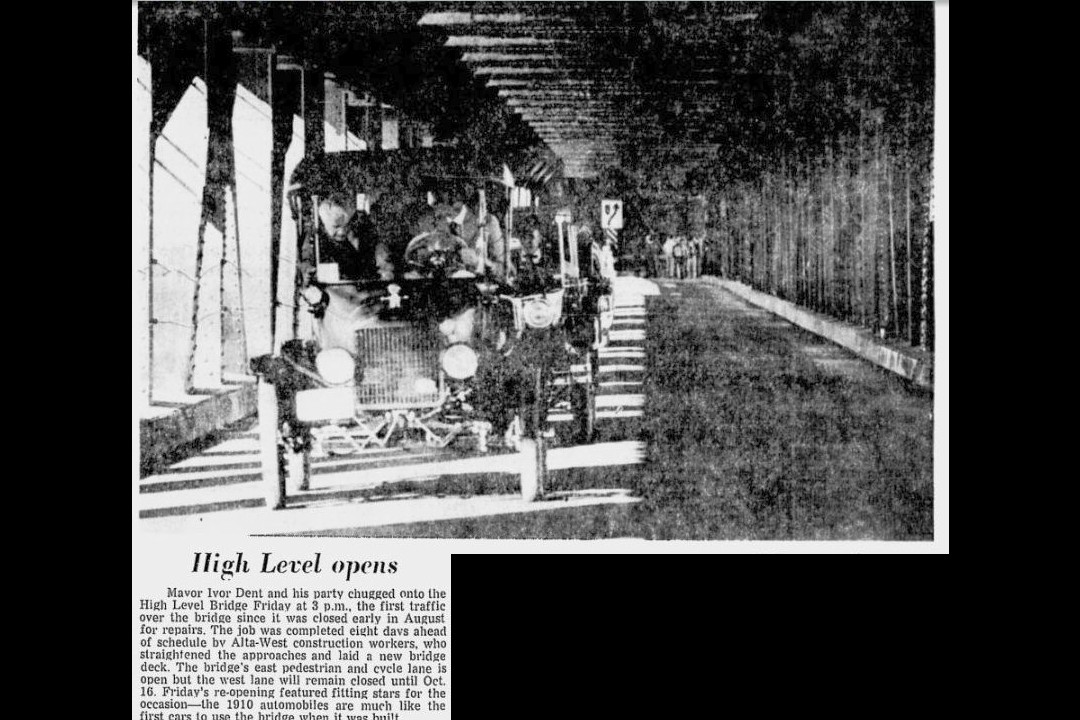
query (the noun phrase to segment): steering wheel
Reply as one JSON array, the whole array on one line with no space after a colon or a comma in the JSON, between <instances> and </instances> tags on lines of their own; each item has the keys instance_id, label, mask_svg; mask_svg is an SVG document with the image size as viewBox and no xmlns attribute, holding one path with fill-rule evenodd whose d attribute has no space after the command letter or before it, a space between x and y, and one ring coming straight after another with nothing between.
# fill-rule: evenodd
<instances>
[{"instance_id":1,"label":"steering wheel","mask_svg":"<svg viewBox=\"0 0 1080 720\"><path fill-rule=\"evenodd\" d=\"M463 267L462 251L468 248L465 242L462 238L443 232L426 232L418 235L411 240L406 248L403 256L406 264L418 270L426 272L444 272L450 269Z\"/></svg>"}]
</instances>

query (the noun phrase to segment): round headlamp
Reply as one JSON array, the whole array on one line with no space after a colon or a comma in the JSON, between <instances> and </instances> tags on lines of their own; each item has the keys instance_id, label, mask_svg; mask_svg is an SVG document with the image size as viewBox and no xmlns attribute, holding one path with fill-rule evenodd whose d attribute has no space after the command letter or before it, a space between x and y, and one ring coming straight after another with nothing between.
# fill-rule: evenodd
<instances>
[{"instance_id":1,"label":"round headlamp","mask_svg":"<svg viewBox=\"0 0 1080 720\"><path fill-rule=\"evenodd\" d=\"M445 351L442 358L442 367L449 377L460 380L474 376L478 368L478 358L476 352L466 344L455 344Z\"/></svg>"},{"instance_id":2,"label":"round headlamp","mask_svg":"<svg viewBox=\"0 0 1080 720\"><path fill-rule=\"evenodd\" d=\"M333 348L319 352L315 360L316 368L320 376L330 384L343 384L353 379L355 371L355 362L352 356L347 350L340 348Z\"/></svg>"},{"instance_id":3,"label":"round headlamp","mask_svg":"<svg viewBox=\"0 0 1080 720\"><path fill-rule=\"evenodd\" d=\"M316 306L326 301L327 299L325 291L321 288L313 285L310 285L302 291L302 296L311 306Z\"/></svg>"},{"instance_id":4,"label":"round headlamp","mask_svg":"<svg viewBox=\"0 0 1080 720\"><path fill-rule=\"evenodd\" d=\"M548 327L553 323L555 314L555 308L545 299L533 299L524 303L523 310L523 318L526 325L533 328L544 328Z\"/></svg>"}]
</instances>

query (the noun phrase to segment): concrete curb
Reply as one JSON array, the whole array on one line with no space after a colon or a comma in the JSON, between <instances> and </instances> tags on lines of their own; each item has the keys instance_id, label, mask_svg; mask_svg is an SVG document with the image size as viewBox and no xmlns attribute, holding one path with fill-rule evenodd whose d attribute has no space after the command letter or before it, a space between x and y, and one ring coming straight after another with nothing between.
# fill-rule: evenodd
<instances>
[{"instance_id":1,"label":"concrete curb","mask_svg":"<svg viewBox=\"0 0 1080 720\"><path fill-rule=\"evenodd\" d=\"M140 419L140 466L146 468L158 462L182 446L196 441L231 424L255 414L257 407L256 385L253 381L232 385L197 400L190 405L175 409L163 416Z\"/></svg>"},{"instance_id":2,"label":"concrete curb","mask_svg":"<svg viewBox=\"0 0 1080 720\"><path fill-rule=\"evenodd\" d=\"M933 354L916 348L887 343L879 339L870 331L817 313L735 281L707 277L701 279L712 285L722 288L741 298L775 314L802 328L821 336L853 352L866 360L908 379L917 385L933 391Z\"/></svg>"}]
</instances>

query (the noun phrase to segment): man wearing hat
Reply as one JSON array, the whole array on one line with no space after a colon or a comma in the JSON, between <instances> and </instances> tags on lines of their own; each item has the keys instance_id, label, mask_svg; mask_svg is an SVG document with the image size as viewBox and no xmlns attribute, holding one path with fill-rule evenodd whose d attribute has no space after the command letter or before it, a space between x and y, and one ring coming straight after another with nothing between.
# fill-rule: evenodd
<instances>
[{"instance_id":1,"label":"man wearing hat","mask_svg":"<svg viewBox=\"0 0 1080 720\"><path fill-rule=\"evenodd\" d=\"M316 264L336 264L339 280L388 280L393 278L394 272L386 246L379 239L374 225L366 214L357 212L355 198L347 193L331 193L320 199L317 211L319 221L316 236L318 253L312 244L305 244L301 259L301 265L309 277L314 275Z\"/></svg>"}]
</instances>

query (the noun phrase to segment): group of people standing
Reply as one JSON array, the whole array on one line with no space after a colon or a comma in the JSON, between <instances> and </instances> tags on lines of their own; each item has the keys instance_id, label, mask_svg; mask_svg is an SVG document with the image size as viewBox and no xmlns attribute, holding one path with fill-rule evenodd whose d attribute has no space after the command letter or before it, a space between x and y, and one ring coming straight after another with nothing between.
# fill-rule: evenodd
<instances>
[{"instance_id":1,"label":"group of people standing","mask_svg":"<svg viewBox=\"0 0 1080 720\"><path fill-rule=\"evenodd\" d=\"M646 247L648 271L651 276L673 279L691 279L700 277L704 269L707 246L706 237L668 236L662 243L651 234L646 237Z\"/></svg>"}]
</instances>

